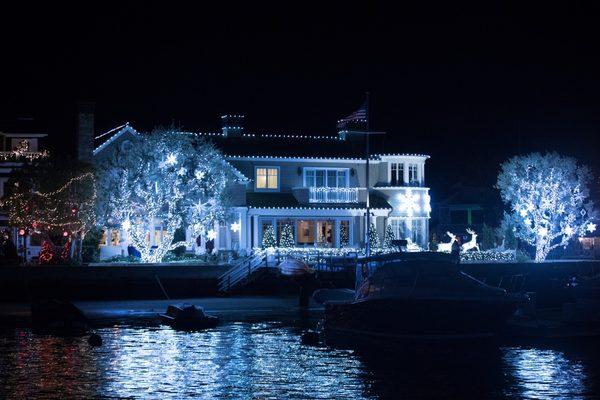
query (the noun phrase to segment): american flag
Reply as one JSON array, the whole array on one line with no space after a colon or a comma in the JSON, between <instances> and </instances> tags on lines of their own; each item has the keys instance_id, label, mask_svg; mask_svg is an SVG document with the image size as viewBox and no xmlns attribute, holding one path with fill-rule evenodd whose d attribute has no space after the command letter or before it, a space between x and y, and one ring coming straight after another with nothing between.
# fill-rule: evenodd
<instances>
[{"instance_id":1,"label":"american flag","mask_svg":"<svg viewBox=\"0 0 600 400\"><path fill-rule=\"evenodd\" d=\"M365 102L360 108L348 116L337 121L337 129L346 129L350 125L360 123L365 123L367 120L367 102Z\"/></svg>"}]
</instances>

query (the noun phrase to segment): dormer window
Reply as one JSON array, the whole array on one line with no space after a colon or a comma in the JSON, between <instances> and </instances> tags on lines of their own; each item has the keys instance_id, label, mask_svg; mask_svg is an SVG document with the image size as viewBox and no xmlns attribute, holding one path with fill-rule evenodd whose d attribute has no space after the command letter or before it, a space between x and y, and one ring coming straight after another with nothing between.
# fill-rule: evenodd
<instances>
[{"instance_id":1,"label":"dormer window","mask_svg":"<svg viewBox=\"0 0 600 400\"><path fill-rule=\"evenodd\" d=\"M256 167L255 171L256 181L256 189L263 190L279 190L279 167Z\"/></svg>"}]
</instances>

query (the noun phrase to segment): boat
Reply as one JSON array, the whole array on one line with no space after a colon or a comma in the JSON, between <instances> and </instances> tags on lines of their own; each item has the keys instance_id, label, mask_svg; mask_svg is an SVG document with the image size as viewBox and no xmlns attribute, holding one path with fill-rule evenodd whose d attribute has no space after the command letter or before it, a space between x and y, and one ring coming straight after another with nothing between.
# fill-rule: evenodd
<instances>
[{"instance_id":1,"label":"boat","mask_svg":"<svg viewBox=\"0 0 600 400\"><path fill-rule=\"evenodd\" d=\"M569 299L558 307L548 308L536 308L535 293L528 293L529 301L523 304L508 322L506 328L506 334L510 336L540 339L560 339L593 338L600 337L600 274L592 277L585 277L573 278L565 285Z\"/></svg>"},{"instance_id":2,"label":"boat","mask_svg":"<svg viewBox=\"0 0 600 400\"><path fill-rule=\"evenodd\" d=\"M324 332L327 340L353 337L389 341L465 341L494 338L517 308L520 297L508 294L505 290L489 286L461 271L454 255L441 253L424 252L420 253L395 253L360 259L356 269L356 291L353 299L325 301Z\"/></svg>"},{"instance_id":3,"label":"boat","mask_svg":"<svg viewBox=\"0 0 600 400\"><path fill-rule=\"evenodd\" d=\"M88 330L88 321L83 312L70 302L54 299L37 301L31 305L31 313L32 329L34 333L61 336L82 336L86 334Z\"/></svg>"},{"instance_id":4,"label":"boat","mask_svg":"<svg viewBox=\"0 0 600 400\"><path fill-rule=\"evenodd\" d=\"M202 307L197 307L191 304L181 303L183 304L177 304L169 305L165 314L159 314L162 323L170 326L175 329L186 330L190 330L212 328L216 326L219 322L219 318L214 316L206 315Z\"/></svg>"},{"instance_id":5,"label":"boat","mask_svg":"<svg viewBox=\"0 0 600 400\"><path fill-rule=\"evenodd\" d=\"M299 277L301 278L313 272L309 266L303 261L298 259L292 258L288 258L280 263L278 267L283 275L293 277Z\"/></svg>"},{"instance_id":6,"label":"boat","mask_svg":"<svg viewBox=\"0 0 600 400\"><path fill-rule=\"evenodd\" d=\"M352 301L355 296L355 290L346 288L336 289L332 289L326 288L324 289L318 289L313 293L313 297L316 302L320 304L324 304L328 302L337 301Z\"/></svg>"}]
</instances>

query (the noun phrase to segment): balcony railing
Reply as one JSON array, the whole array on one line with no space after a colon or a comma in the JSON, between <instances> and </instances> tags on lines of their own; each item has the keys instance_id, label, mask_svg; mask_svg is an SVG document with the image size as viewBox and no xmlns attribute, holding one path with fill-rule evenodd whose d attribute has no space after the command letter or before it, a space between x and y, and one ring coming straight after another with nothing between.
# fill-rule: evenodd
<instances>
[{"instance_id":1,"label":"balcony railing","mask_svg":"<svg viewBox=\"0 0 600 400\"><path fill-rule=\"evenodd\" d=\"M358 194L359 188L318 187L309 187L309 203L358 203Z\"/></svg>"},{"instance_id":2,"label":"balcony railing","mask_svg":"<svg viewBox=\"0 0 600 400\"><path fill-rule=\"evenodd\" d=\"M0 151L0 161L20 161L24 159L31 161L39 159L48 157L50 153L46 150L42 151L20 151L17 150L13 151Z\"/></svg>"}]
</instances>

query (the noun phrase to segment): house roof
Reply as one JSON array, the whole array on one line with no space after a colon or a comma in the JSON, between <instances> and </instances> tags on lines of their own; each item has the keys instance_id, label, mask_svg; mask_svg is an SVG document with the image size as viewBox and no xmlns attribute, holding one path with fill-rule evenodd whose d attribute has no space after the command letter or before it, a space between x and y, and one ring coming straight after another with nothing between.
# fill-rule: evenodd
<instances>
[{"instance_id":1,"label":"house roof","mask_svg":"<svg viewBox=\"0 0 600 400\"><path fill-rule=\"evenodd\" d=\"M252 208L287 208L310 209L362 209L366 208L366 203L317 203L303 204L298 202L292 193L275 193L253 192L246 193L246 204ZM372 193L370 196L370 208L375 209L392 209L392 207L386 200L379 196Z\"/></svg>"},{"instance_id":2,"label":"house roof","mask_svg":"<svg viewBox=\"0 0 600 400\"><path fill-rule=\"evenodd\" d=\"M346 139L342 139L339 135L313 135L282 133L245 133L225 135L221 132L207 132L177 131L183 133L201 137L213 143L228 157L244 157L263 158L267 157L292 158L363 160L365 155L364 140L362 136L350 136ZM403 153L389 154L389 146L386 147L386 135L373 135L370 139L370 144L372 159L377 159L381 156L413 156L429 158L427 155L414 153ZM137 133L129 124L125 123L96 137L94 143L94 154L127 130Z\"/></svg>"},{"instance_id":3,"label":"house roof","mask_svg":"<svg viewBox=\"0 0 600 400\"><path fill-rule=\"evenodd\" d=\"M365 153L364 139L360 137L349 138L344 140L337 135L311 135L276 133L244 133L240 135L230 135L226 136L219 132L207 133L189 132L195 135L203 137L211 141L228 156L237 157L272 157L305 158L364 159ZM386 150L386 140L385 135L377 135L370 138L370 145L372 157L377 159L377 154L383 154ZM410 154L417 156L427 156L419 154Z\"/></svg>"},{"instance_id":4,"label":"house roof","mask_svg":"<svg viewBox=\"0 0 600 400\"><path fill-rule=\"evenodd\" d=\"M118 126L107 131L95 137L94 138L94 147L93 154L96 155L100 151L106 147L112 142L122 135L128 132L132 133L136 135L139 133L126 122L125 124Z\"/></svg>"}]
</instances>

